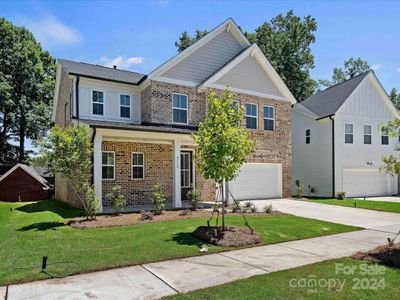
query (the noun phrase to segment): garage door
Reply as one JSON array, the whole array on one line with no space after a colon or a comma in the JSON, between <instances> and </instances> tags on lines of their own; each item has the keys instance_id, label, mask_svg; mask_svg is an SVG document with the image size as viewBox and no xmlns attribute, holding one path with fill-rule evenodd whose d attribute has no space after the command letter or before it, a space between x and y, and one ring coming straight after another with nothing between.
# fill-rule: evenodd
<instances>
[{"instance_id":1,"label":"garage door","mask_svg":"<svg viewBox=\"0 0 400 300\"><path fill-rule=\"evenodd\" d=\"M389 176L383 173L380 173L379 169L343 169L343 191L345 191L347 197L379 196L388 195L390 194L389 183Z\"/></svg>"},{"instance_id":2,"label":"garage door","mask_svg":"<svg viewBox=\"0 0 400 300\"><path fill-rule=\"evenodd\" d=\"M241 168L239 176L233 181L229 183L229 189L233 196L237 200L250 200L274 198L282 198L282 168L281 164L259 163L246 163Z\"/></svg>"}]
</instances>

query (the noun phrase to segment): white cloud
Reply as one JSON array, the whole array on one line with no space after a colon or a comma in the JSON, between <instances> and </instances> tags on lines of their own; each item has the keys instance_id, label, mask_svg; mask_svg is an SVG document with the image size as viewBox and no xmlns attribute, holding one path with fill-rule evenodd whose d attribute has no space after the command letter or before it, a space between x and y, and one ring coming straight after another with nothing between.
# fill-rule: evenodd
<instances>
[{"instance_id":1,"label":"white cloud","mask_svg":"<svg viewBox=\"0 0 400 300\"><path fill-rule=\"evenodd\" d=\"M51 15L47 15L40 19L24 19L23 22L25 27L27 27L44 46L59 45L70 45L79 43L83 39L79 31L62 23L59 19Z\"/></svg>"},{"instance_id":2,"label":"white cloud","mask_svg":"<svg viewBox=\"0 0 400 300\"><path fill-rule=\"evenodd\" d=\"M375 64L371 66L371 69L374 70L379 70L380 69L382 65L380 64Z\"/></svg>"},{"instance_id":3,"label":"white cloud","mask_svg":"<svg viewBox=\"0 0 400 300\"><path fill-rule=\"evenodd\" d=\"M118 69L128 69L134 65L140 64L144 61L144 57L134 57L118 56L113 58L109 58L106 56L102 56L100 59L100 63L105 66L110 67L117 66Z\"/></svg>"}]
</instances>

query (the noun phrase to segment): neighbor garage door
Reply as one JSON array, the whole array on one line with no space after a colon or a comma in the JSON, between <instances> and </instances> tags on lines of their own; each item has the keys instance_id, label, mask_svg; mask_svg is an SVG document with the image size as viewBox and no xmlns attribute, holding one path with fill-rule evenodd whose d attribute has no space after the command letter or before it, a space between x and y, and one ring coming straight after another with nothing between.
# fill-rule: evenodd
<instances>
[{"instance_id":1,"label":"neighbor garage door","mask_svg":"<svg viewBox=\"0 0 400 300\"><path fill-rule=\"evenodd\" d=\"M389 179L387 174L380 173L379 169L343 169L343 190L346 194L347 197L381 196L388 195L390 194L389 183Z\"/></svg>"},{"instance_id":2,"label":"neighbor garage door","mask_svg":"<svg viewBox=\"0 0 400 300\"><path fill-rule=\"evenodd\" d=\"M229 189L233 196L237 200L250 200L274 198L282 198L282 168L281 164L259 163L246 163L241 168L239 176L233 181L229 183Z\"/></svg>"}]
</instances>

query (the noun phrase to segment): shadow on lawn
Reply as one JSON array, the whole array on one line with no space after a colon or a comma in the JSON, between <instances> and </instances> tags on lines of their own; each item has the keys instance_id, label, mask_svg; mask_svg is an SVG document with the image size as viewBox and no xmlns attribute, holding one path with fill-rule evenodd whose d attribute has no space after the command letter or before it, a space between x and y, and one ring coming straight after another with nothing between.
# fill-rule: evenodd
<instances>
[{"instance_id":1,"label":"shadow on lawn","mask_svg":"<svg viewBox=\"0 0 400 300\"><path fill-rule=\"evenodd\" d=\"M204 243L197 239L192 236L191 233L185 232L179 232L181 233L177 233L172 236L171 240L174 241L179 244L184 245L201 247Z\"/></svg>"},{"instance_id":2,"label":"shadow on lawn","mask_svg":"<svg viewBox=\"0 0 400 300\"><path fill-rule=\"evenodd\" d=\"M54 230L58 227L66 226L64 225L66 224L59 222L41 222L39 223L35 223L19 228L18 231L27 231L31 230L42 231L50 230L50 229Z\"/></svg>"},{"instance_id":3,"label":"shadow on lawn","mask_svg":"<svg viewBox=\"0 0 400 300\"><path fill-rule=\"evenodd\" d=\"M57 214L63 218L72 218L82 216L82 211L67 204L54 199L45 200L29 203L18 208L16 210L27 213L47 212L51 212Z\"/></svg>"}]
</instances>

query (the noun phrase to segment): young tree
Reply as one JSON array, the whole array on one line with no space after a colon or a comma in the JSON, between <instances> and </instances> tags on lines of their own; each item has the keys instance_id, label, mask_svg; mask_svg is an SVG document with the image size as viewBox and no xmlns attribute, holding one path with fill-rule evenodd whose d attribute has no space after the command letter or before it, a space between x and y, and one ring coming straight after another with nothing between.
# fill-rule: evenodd
<instances>
[{"instance_id":1,"label":"young tree","mask_svg":"<svg viewBox=\"0 0 400 300\"><path fill-rule=\"evenodd\" d=\"M246 157L250 155L254 149L255 141L248 130L240 125L244 115L244 111L242 107L236 107L234 104L235 95L228 87L219 98L213 90L208 95L208 115L200 124L198 131L193 137L198 147L198 155L196 158L197 165L206 179L212 179L223 189L224 182L233 180L238 174L240 168L245 161ZM224 193L222 191L222 227L225 228L225 222L224 218L225 212L226 202Z\"/></svg>"},{"instance_id":2,"label":"young tree","mask_svg":"<svg viewBox=\"0 0 400 300\"><path fill-rule=\"evenodd\" d=\"M94 188L91 183L91 176L90 172L92 165L92 146L90 141L88 128L82 126L61 128L56 126L52 128L46 139L40 142L41 151L39 156L34 160L35 164L43 166L53 174L59 173L64 177L69 180L77 198L80 202L86 213L87 219L94 219L99 200L95 197Z\"/></svg>"},{"instance_id":3,"label":"young tree","mask_svg":"<svg viewBox=\"0 0 400 300\"><path fill-rule=\"evenodd\" d=\"M383 172L392 176L399 175L400 175L400 149L398 146L393 149L398 153L396 154L390 154L392 155L382 157L382 160L384 164L380 169ZM400 119L394 119L386 124L384 127L387 131L389 135L390 136L395 137L399 137L400 127Z\"/></svg>"}]
</instances>

